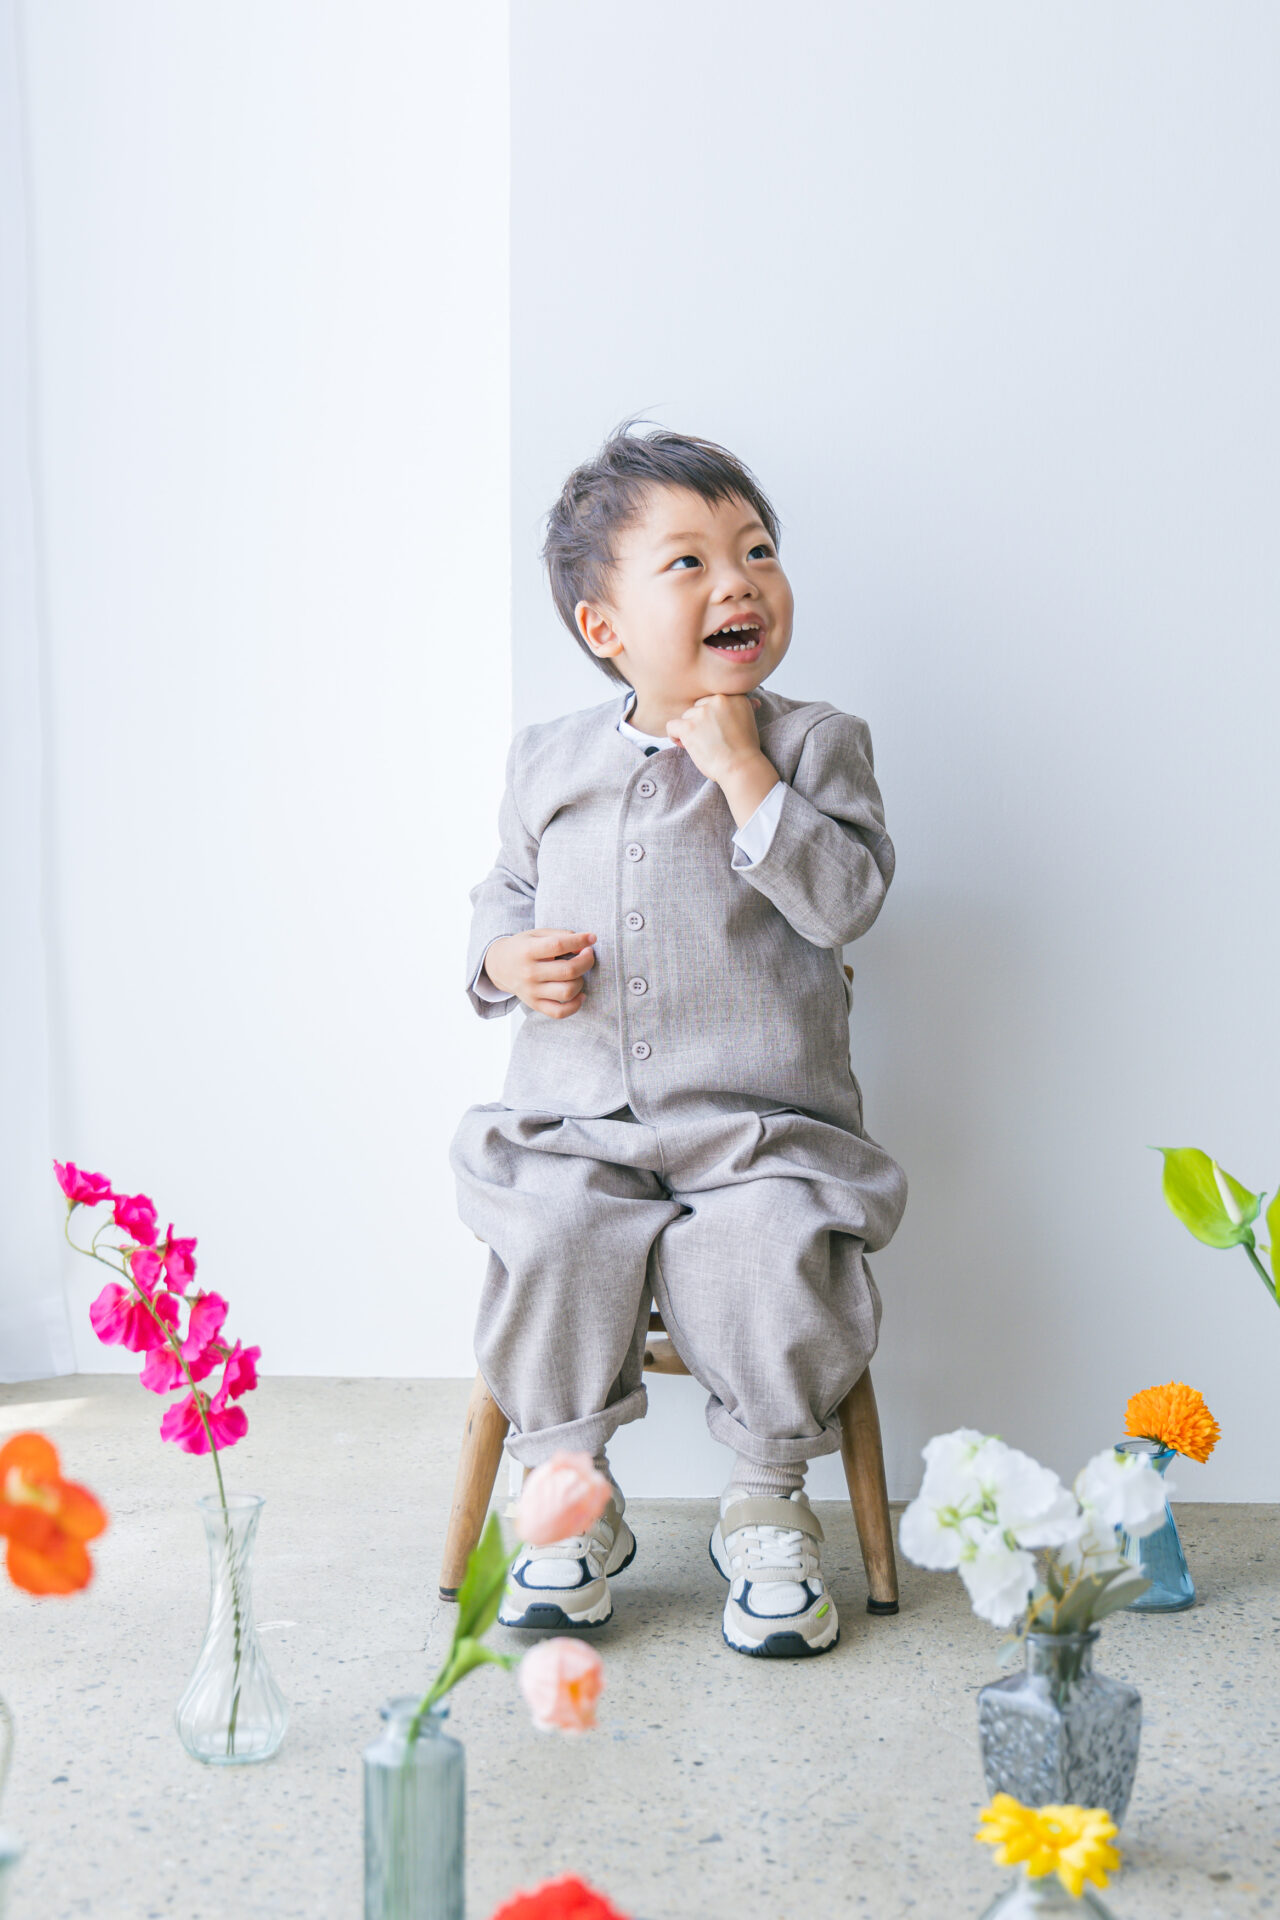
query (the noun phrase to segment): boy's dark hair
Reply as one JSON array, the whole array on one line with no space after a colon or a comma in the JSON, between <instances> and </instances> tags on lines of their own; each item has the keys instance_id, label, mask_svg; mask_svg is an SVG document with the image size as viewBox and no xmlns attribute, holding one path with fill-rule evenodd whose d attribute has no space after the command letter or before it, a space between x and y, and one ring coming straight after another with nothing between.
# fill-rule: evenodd
<instances>
[{"instance_id":1,"label":"boy's dark hair","mask_svg":"<svg viewBox=\"0 0 1280 1920\"><path fill-rule=\"evenodd\" d=\"M573 614L578 602L606 600L615 576L614 538L639 512L653 486L683 486L713 503L740 496L755 509L776 547L780 544L776 512L746 466L717 443L658 427L646 435L631 435L629 428L640 416L632 416L613 429L594 458L573 469L549 513L542 555L548 571L552 595L560 616L592 663L620 686L630 684L612 661L597 656L582 637Z\"/></svg>"}]
</instances>

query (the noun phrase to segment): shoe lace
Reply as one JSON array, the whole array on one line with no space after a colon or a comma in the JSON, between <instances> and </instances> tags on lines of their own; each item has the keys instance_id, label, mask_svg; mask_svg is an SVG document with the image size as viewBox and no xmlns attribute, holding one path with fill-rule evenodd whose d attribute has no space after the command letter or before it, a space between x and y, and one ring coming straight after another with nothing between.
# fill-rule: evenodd
<instances>
[{"instance_id":1,"label":"shoe lace","mask_svg":"<svg viewBox=\"0 0 1280 1920\"><path fill-rule=\"evenodd\" d=\"M737 1531L733 1551L744 1555L748 1572L761 1567L793 1568L802 1580L807 1572L805 1546L808 1537L804 1532L765 1524L752 1524Z\"/></svg>"}]
</instances>

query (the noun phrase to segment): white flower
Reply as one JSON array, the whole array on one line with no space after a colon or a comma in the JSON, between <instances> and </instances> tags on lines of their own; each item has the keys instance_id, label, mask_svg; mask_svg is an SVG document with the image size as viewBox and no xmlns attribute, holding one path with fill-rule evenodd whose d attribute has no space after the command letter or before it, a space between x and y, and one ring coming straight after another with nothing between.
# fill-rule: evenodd
<instances>
[{"instance_id":1,"label":"white flower","mask_svg":"<svg viewBox=\"0 0 1280 1920\"><path fill-rule=\"evenodd\" d=\"M1036 1580L1036 1565L1031 1553L1019 1548L1010 1548L998 1532L992 1529L972 1557L962 1561L959 1570L976 1614L997 1626L1008 1626L1024 1611Z\"/></svg>"},{"instance_id":2,"label":"white flower","mask_svg":"<svg viewBox=\"0 0 1280 1920\"><path fill-rule=\"evenodd\" d=\"M1117 1531L1113 1525L1101 1519L1093 1509L1087 1509L1082 1517L1081 1530L1077 1538L1066 1544L1055 1557L1062 1572L1073 1579L1082 1571L1098 1574L1114 1571L1129 1563L1119 1549Z\"/></svg>"},{"instance_id":3,"label":"white flower","mask_svg":"<svg viewBox=\"0 0 1280 1920\"><path fill-rule=\"evenodd\" d=\"M904 1510L899 1523L899 1540L903 1551L915 1564L934 1570L950 1570L958 1567L965 1553L972 1550L993 1529L977 1514L960 1519L950 1507L935 1508L921 1493Z\"/></svg>"},{"instance_id":4,"label":"white flower","mask_svg":"<svg viewBox=\"0 0 1280 1920\"><path fill-rule=\"evenodd\" d=\"M1163 1522L1166 1498L1172 1488L1141 1454L1122 1454L1109 1447L1092 1458L1077 1476L1073 1487L1083 1509L1096 1515L1100 1524L1123 1528L1134 1540L1153 1532Z\"/></svg>"},{"instance_id":5,"label":"white flower","mask_svg":"<svg viewBox=\"0 0 1280 1920\"><path fill-rule=\"evenodd\" d=\"M976 1430L962 1428L949 1433L932 1437L922 1451L926 1469L919 1496L935 1507L962 1507L980 1498L979 1480L973 1470L973 1460L988 1439Z\"/></svg>"},{"instance_id":6,"label":"white flower","mask_svg":"<svg viewBox=\"0 0 1280 1920\"><path fill-rule=\"evenodd\" d=\"M1064 1546L1079 1535L1084 1520L1073 1494L1063 1487L1056 1474L1016 1449L1004 1447L983 1475L983 1488L994 1502L999 1526L1013 1534L1020 1547Z\"/></svg>"}]
</instances>

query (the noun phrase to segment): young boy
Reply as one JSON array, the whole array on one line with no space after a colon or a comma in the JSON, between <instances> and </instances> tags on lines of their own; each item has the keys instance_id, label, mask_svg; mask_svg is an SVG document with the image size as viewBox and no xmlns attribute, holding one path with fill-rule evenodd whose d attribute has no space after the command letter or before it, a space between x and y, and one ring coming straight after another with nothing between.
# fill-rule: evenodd
<instances>
[{"instance_id":1,"label":"young boy","mask_svg":"<svg viewBox=\"0 0 1280 1920\"><path fill-rule=\"evenodd\" d=\"M861 1093L848 1061L850 1001L841 950L874 923L894 870L866 723L824 701L799 702L762 689L790 646L793 605L772 508L747 468L715 443L668 431L632 436L627 421L570 477L550 515L544 552L557 609L581 646L620 691L605 703L520 729L509 746L497 863L475 890L466 977L470 1003L483 1018L523 1009L500 1100L468 1108L449 1146L462 1219L490 1248L474 1343L484 1379L512 1426L506 1447L527 1469L561 1449L587 1452L607 1472L606 1442L619 1425L644 1415L643 1353L652 1296L678 1353L708 1394L707 1425L736 1455L710 1551L729 1588L721 1624L726 1644L746 1654L791 1657L833 1648L839 1624L820 1572L821 1529L802 1490L807 1460L839 1448L838 1406L876 1350L881 1302L864 1255L887 1244L906 1206L904 1172L863 1129ZM636 1552L617 1482L612 1503L588 1535L520 1552L498 1618L513 1627L595 1627L611 1616L610 1580Z\"/></svg>"}]
</instances>

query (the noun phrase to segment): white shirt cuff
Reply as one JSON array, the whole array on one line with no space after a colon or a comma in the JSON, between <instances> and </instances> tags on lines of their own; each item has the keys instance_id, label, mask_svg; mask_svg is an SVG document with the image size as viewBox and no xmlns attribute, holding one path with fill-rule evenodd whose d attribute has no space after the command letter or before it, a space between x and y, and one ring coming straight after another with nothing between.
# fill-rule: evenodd
<instances>
[{"instance_id":1,"label":"white shirt cuff","mask_svg":"<svg viewBox=\"0 0 1280 1920\"><path fill-rule=\"evenodd\" d=\"M509 992L497 988L484 972L484 958L487 954L488 947L495 943L491 940L486 948L476 975L471 984L472 989L482 1000L497 1002L513 996Z\"/></svg>"},{"instance_id":2,"label":"white shirt cuff","mask_svg":"<svg viewBox=\"0 0 1280 1920\"><path fill-rule=\"evenodd\" d=\"M747 821L733 833L734 850L731 862L732 868L739 869L751 865L763 858L773 839L782 807L786 783L779 779Z\"/></svg>"}]
</instances>

